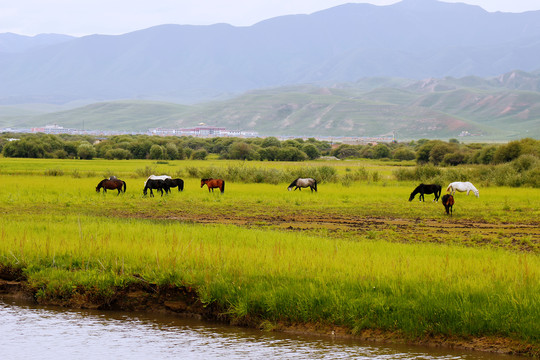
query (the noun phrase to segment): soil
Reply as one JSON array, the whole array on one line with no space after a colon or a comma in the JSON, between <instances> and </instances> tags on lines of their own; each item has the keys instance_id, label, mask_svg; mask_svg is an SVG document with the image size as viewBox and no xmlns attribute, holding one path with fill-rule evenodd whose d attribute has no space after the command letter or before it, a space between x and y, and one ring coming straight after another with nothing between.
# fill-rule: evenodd
<instances>
[{"instance_id":1,"label":"soil","mask_svg":"<svg viewBox=\"0 0 540 360\"><path fill-rule=\"evenodd\" d=\"M457 219L450 217L443 220L431 218L407 218L379 217L359 215L347 215L342 212L336 213L326 210L320 213L314 212L296 212L286 209L276 209L270 214L267 209L258 210L251 208L249 211L245 209L238 209L234 212L198 212L192 209L188 211L179 210L166 214L153 214L142 212L125 214L126 217L136 217L152 219L163 219L202 224L231 224L250 228L254 227L278 229L286 231L301 231L307 233L343 238L362 236L374 239L379 238L389 241L403 242L458 243L469 246L484 246L501 247L513 250L540 253L540 222L528 223L497 223L466 219Z\"/></svg>"}]
</instances>

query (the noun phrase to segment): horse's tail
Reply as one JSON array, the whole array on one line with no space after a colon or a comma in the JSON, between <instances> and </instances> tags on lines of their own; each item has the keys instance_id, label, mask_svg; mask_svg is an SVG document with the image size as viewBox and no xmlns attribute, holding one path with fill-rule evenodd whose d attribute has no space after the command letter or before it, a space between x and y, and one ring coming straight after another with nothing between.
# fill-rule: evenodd
<instances>
[{"instance_id":1,"label":"horse's tail","mask_svg":"<svg viewBox=\"0 0 540 360\"><path fill-rule=\"evenodd\" d=\"M314 190L317 191L317 182L314 178Z\"/></svg>"},{"instance_id":2,"label":"horse's tail","mask_svg":"<svg viewBox=\"0 0 540 360\"><path fill-rule=\"evenodd\" d=\"M437 184L436 193L435 191L436 199L439 199L440 195L441 195L442 187L438 185Z\"/></svg>"},{"instance_id":3,"label":"horse's tail","mask_svg":"<svg viewBox=\"0 0 540 360\"><path fill-rule=\"evenodd\" d=\"M183 191L184 187L184 181L181 179L179 179L178 188L179 191Z\"/></svg>"},{"instance_id":4,"label":"horse's tail","mask_svg":"<svg viewBox=\"0 0 540 360\"><path fill-rule=\"evenodd\" d=\"M123 190L124 194L126 191L127 185L126 187L126 182L124 181L122 181L123 185Z\"/></svg>"},{"instance_id":5,"label":"horse's tail","mask_svg":"<svg viewBox=\"0 0 540 360\"><path fill-rule=\"evenodd\" d=\"M221 193L224 193L225 187L225 181L222 181L220 189Z\"/></svg>"}]
</instances>

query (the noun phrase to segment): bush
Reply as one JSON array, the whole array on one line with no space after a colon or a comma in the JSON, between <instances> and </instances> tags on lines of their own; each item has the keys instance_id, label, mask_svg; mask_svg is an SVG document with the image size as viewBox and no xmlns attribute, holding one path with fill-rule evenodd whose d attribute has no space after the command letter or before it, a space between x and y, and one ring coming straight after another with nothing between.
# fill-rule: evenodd
<instances>
[{"instance_id":1,"label":"bush","mask_svg":"<svg viewBox=\"0 0 540 360\"><path fill-rule=\"evenodd\" d=\"M118 148L116 149L111 149L107 151L104 155L104 158L109 160L114 159L131 159L132 155L130 151L123 149Z\"/></svg>"},{"instance_id":2,"label":"bush","mask_svg":"<svg viewBox=\"0 0 540 360\"><path fill-rule=\"evenodd\" d=\"M203 149L199 149L201 150L197 150L192 153L191 158L194 160L206 160L208 154L207 150Z\"/></svg>"},{"instance_id":3,"label":"bush","mask_svg":"<svg viewBox=\"0 0 540 360\"><path fill-rule=\"evenodd\" d=\"M411 150L407 148L403 147L401 147L396 150L393 155L393 158L397 160L403 161L410 160L414 160L416 156L416 154Z\"/></svg>"},{"instance_id":4,"label":"bush","mask_svg":"<svg viewBox=\"0 0 540 360\"><path fill-rule=\"evenodd\" d=\"M96 152L94 148L91 144L87 143L83 143L78 146L77 151L77 155L80 159L84 159L88 160L93 158L96 154Z\"/></svg>"},{"instance_id":5,"label":"bush","mask_svg":"<svg viewBox=\"0 0 540 360\"><path fill-rule=\"evenodd\" d=\"M163 159L164 155L163 147L159 145L155 144L151 146L149 154L149 158L154 160Z\"/></svg>"},{"instance_id":6,"label":"bush","mask_svg":"<svg viewBox=\"0 0 540 360\"><path fill-rule=\"evenodd\" d=\"M135 172L139 177L143 177L146 178L150 176L151 175L155 174L155 168L147 165L146 167L142 169L140 168L136 169Z\"/></svg>"}]
</instances>

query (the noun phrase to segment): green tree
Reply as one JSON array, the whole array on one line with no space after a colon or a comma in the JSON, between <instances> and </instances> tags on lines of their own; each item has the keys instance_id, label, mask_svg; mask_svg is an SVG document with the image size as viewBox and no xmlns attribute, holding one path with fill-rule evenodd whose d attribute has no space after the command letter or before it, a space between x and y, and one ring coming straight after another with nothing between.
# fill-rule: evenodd
<instances>
[{"instance_id":1,"label":"green tree","mask_svg":"<svg viewBox=\"0 0 540 360\"><path fill-rule=\"evenodd\" d=\"M521 153L521 145L519 141L512 141L505 145L500 146L494 153L493 161L496 163L502 163L509 162L519 157Z\"/></svg>"},{"instance_id":2,"label":"green tree","mask_svg":"<svg viewBox=\"0 0 540 360\"><path fill-rule=\"evenodd\" d=\"M208 154L209 153L205 150L207 149L200 149L198 150L192 152L191 157L193 160L204 160L207 158Z\"/></svg>"},{"instance_id":3,"label":"green tree","mask_svg":"<svg viewBox=\"0 0 540 360\"><path fill-rule=\"evenodd\" d=\"M264 148L267 148L272 146L276 147L280 147L281 146L281 142L275 137L266 137L262 142L261 146Z\"/></svg>"},{"instance_id":4,"label":"green tree","mask_svg":"<svg viewBox=\"0 0 540 360\"><path fill-rule=\"evenodd\" d=\"M416 158L416 155L414 151L405 147L401 147L397 149L396 149L393 155L394 159L403 161L406 160L412 160Z\"/></svg>"},{"instance_id":5,"label":"green tree","mask_svg":"<svg viewBox=\"0 0 540 360\"><path fill-rule=\"evenodd\" d=\"M314 160L320 157L321 154L319 150L315 145L311 143L306 143L308 144L303 145L302 150L308 157L309 159Z\"/></svg>"},{"instance_id":6,"label":"green tree","mask_svg":"<svg viewBox=\"0 0 540 360\"><path fill-rule=\"evenodd\" d=\"M382 158L389 158L391 154L390 149L384 144L378 144L373 147L373 150L375 158L379 159Z\"/></svg>"},{"instance_id":7,"label":"green tree","mask_svg":"<svg viewBox=\"0 0 540 360\"><path fill-rule=\"evenodd\" d=\"M80 159L84 159L88 160L94 158L96 154L96 152L94 148L90 143L84 142L78 146L77 151L77 155Z\"/></svg>"},{"instance_id":8,"label":"green tree","mask_svg":"<svg viewBox=\"0 0 540 360\"><path fill-rule=\"evenodd\" d=\"M174 143L170 142L165 145L165 149L166 157L171 160L174 160L179 159L179 152L177 147Z\"/></svg>"},{"instance_id":9,"label":"green tree","mask_svg":"<svg viewBox=\"0 0 540 360\"><path fill-rule=\"evenodd\" d=\"M150 159L156 160L159 159L163 159L164 152L162 146L155 144L151 146L149 154Z\"/></svg>"}]
</instances>

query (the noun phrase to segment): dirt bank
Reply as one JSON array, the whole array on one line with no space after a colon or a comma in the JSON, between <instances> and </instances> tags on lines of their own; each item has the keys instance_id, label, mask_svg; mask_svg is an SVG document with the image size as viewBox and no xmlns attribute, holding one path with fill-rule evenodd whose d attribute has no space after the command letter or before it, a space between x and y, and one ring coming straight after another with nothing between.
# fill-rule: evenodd
<instances>
[{"instance_id":1,"label":"dirt bank","mask_svg":"<svg viewBox=\"0 0 540 360\"><path fill-rule=\"evenodd\" d=\"M399 332L391 332L372 329L367 329L358 334L352 334L350 329L343 327L318 324L297 324L282 322L275 324L271 324L259 318L247 318L241 321L235 321L226 315L226 311L215 304L206 305L201 302L195 289L191 288L171 286L159 286L155 284L148 283L141 279L123 288L117 288L112 296L105 298L91 289L78 288L71 298L35 300L37 289L32 289L25 280L21 271L0 266L0 295L32 300L42 305L51 305L76 309L87 309L133 311L162 312L184 317L189 317L222 322L234 325L291 333L314 334L332 337L351 338L367 341L443 347L536 357L540 356L540 344L533 345L507 338L493 337L462 338L449 336L436 335L426 336L422 338L413 338L406 336Z\"/></svg>"},{"instance_id":2,"label":"dirt bank","mask_svg":"<svg viewBox=\"0 0 540 360\"><path fill-rule=\"evenodd\" d=\"M278 229L286 231L299 231L317 234L326 232L335 237L348 238L352 236L364 236L380 238L390 241L415 243L419 242L442 243L457 243L468 246L488 246L536 253L540 253L540 222L528 223L497 223L453 218L433 219L382 217L348 214L326 210L320 213L307 211L297 212L287 209L278 209L270 213L265 209L260 211L256 209L238 209L234 212L208 212L201 209L177 210L172 213L166 214L142 212L116 213L121 217L135 217L147 219L168 220L206 224L232 224L245 227L252 227Z\"/></svg>"}]
</instances>

